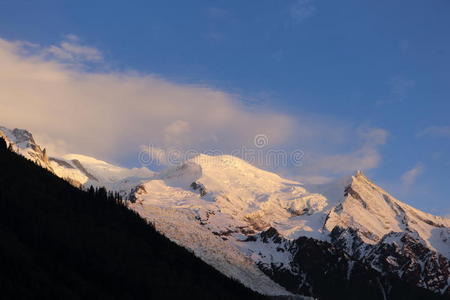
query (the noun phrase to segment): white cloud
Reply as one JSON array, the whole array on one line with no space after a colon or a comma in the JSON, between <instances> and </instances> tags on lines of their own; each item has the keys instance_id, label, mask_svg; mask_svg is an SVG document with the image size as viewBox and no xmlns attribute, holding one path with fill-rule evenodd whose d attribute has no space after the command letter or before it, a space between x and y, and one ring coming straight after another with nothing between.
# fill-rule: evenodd
<instances>
[{"instance_id":1,"label":"white cloud","mask_svg":"<svg viewBox=\"0 0 450 300\"><path fill-rule=\"evenodd\" d=\"M145 147L151 155L165 164L178 156L177 151L195 150L199 152L219 150L223 153L229 153L242 147L254 147L254 136L261 134L267 135L269 142L267 149L301 150L305 153L304 166L294 172L315 176L316 183L331 175L375 168L382 161L378 148L386 142L387 132L381 129L371 128L356 130L350 125L319 115L300 115L292 116L253 106L247 107L239 96L206 86L175 83L153 75L130 72L98 72L90 71L54 56L48 57L48 48L23 42L11 42L0 39L0 125L30 129L37 137L38 142L42 142L57 153L71 152L92 155L101 159L112 161L134 156L138 165L138 153ZM80 44L77 36L67 36L64 42Z\"/></svg>"},{"instance_id":2,"label":"white cloud","mask_svg":"<svg viewBox=\"0 0 450 300\"><path fill-rule=\"evenodd\" d=\"M101 53L98 49L92 47L86 46L80 44L80 39L75 35L67 35L65 40L57 45L52 45L43 51L57 59L68 62L83 62L87 61L96 62L103 60L103 57Z\"/></svg>"},{"instance_id":3,"label":"white cloud","mask_svg":"<svg viewBox=\"0 0 450 300\"><path fill-rule=\"evenodd\" d=\"M424 167L422 164L418 164L413 168L407 171L401 176L401 180L403 184L405 187L409 187L415 183L419 176L423 173L424 169Z\"/></svg>"},{"instance_id":4,"label":"white cloud","mask_svg":"<svg viewBox=\"0 0 450 300\"><path fill-rule=\"evenodd\" d=\"M320 175L316 176L312 175L313 176L299 177L294 178L301 182L306 184L317 185L325 184L330 182L335 179L333 177L321 176Z\"/></svg>"},{"instance_id":5,"label":"white cloud","mask_svg":"<svg viewBox=\"0 0 450 300\"><path fill-rule=\"evenodd\" d=\"M433 137L450 138L450 126L430 126L419 132L418 135L420 137L429 136Z\"/></svg>"},{"instance_id":6,"label":"white cloud","mask_svg":"<svg viewBox=\"0 0 450 300\"><path fill-rule=\"evenodd\" d=\"M326 174L344 174L353 172L357 170L369 170L377 167L381 161L381 157L378 148L386 143L388 132L382 129L376 128L366 128L364 129L359 129L357 135L351 137L355 140L360 141L361 145L356 150L342 154L323 154L315 152L311 152L305 159L305 165L302 167L304 172L312 177L316 177L317 172L322 172Z\"/></svg>"},{"instance_id":7,"label":"white cloud","mask_svg":"<svg viewBox=\"0 0 450 300\"><path fill-rule=\"evenodd\" d=\"M372 169L378 166L380 162L381 158L377 150L372 148L364 147L348 154L339 154L320 157L320 156L314 159L313 163L307 166L307 170L317 172L321 171L326 172L330 172L334 174L339 174L353 172L356 170L367 170Z\"/></svg>"},{"instance_id":8,"label":"white cloud","mask_svg":"<svg viewBox=\"0 0 450 300\"><path fill-rule=\"evenodd\" d=\"M205 86L191 85L174 83L156 76L131 72L94 72L63 62L59 58L47 56L48 48L35 46L31 49L24 49L25 43L0 40L0 124L11 127L27 128L39 136L46 136L46 140L64 140L64 147L74 152L90 154L105 159L113 160L128 154L139 152L139 146L149 144L164 148L173 146L200 149L218 148L228 151L238 146L252 143L255 135L262 132L269 134L274 146L287 142L296 126L293 117L260 109L249 110L238 98L225 92ZM60 48L86 54L91 52L77 48L65 47L62 43ZM68 37L67 41L76 42L75 37Z\"/></svg>"}]
</instances>

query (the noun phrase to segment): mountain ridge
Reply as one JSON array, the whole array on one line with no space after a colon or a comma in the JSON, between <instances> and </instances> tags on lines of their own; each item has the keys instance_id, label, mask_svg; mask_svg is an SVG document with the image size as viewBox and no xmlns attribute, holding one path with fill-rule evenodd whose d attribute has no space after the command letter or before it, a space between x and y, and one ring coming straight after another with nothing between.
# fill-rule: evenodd
<instances>
[{"instance_id":1,"label":"mountain ridge","mask_svg":"<svg viewBox=\"0 0 450 300\"><path fill-rule=\"evenodd\" d=\"M267 294L274 290L283 295L283 287L293 293L319 297L328 297L325 290L331 288L321 280L317 270L334 275L343 286L333 288L344 294L351 293L347 286L351 286L359 292L354 297L367 296L361 286L385 296L393 295L409 289L422 295L422 290L450 297L450 219L431 215L420 211L398 200L358 171L354 174L323 185L306 185L257 168L241 159L231 156L210 156L202 154L159 173L147 173L147 177L141 176L122 185L120 176L109 182L109 189L119 191L130 198L129 207L154 224L156 229L177 243L189 249L205 261L223 273L239 280L256 291ZM80 170L70 158L77 158L90 175L111 175L112 166L100 171L97 163L90 164L76 156L62 158L62 162ZM330 270L316 264L316 269L298 253L322 261ZM332 261L339 261L338 268L333 267Z\"/></svg>"},{"instance_id":2,"label":"mountain ridge","mask_svg":"<svg viewBox=\"0 0 450 300\"><path fill-rule=\"evenodd\" d=\"M89 156L78 154L67 154L60 156L49 156L46 150L36 143L32 134L28 131L24 129L10 129L0 126L0 137L4 138L8 146L15 152L21 155L52 172L58 176L65 179L75 186L80 187L87 187L91 186L98 187L104 187L111 191L118 192L123 196L127 196L132 188L141 183L151 178L155 174L146 168L137 168L129 169L117 166L107 162Z\"/></svg>"},{"instance_id":3,"label":"mountain ridge","mask_svg":"<svg viewBox=\"0 0 450 300\"><path fill-rule=\"evenodd\" d=\"M123 200L101 188L84 191L73 186L53 173L20 155L8 150L4 139L0 138L0 260L0 287L1 299L182 299L189 295L197 299L268 299L246 288L240 283L225 276L184 248L178 246L156 231L154 227L128 208Z\"/></svg>"},{"instance_id":4,"label":"mountain ridge","mask_svg":"<svg viewBox=\"0 0 450 300\"><path fill-rule=\"evenodd\" d=\"M375 274L369 279L375 282L381 278L392 278L380 284L382 289L376 283L373 287L386 293L394 286L398 287L403 280L408 285L430 290L440 294L449 294L449 270L448 257L450 253L449 234L450 220L421 212L401 202L373 183L361 172L329 184L329 194L336 194L336 190L341 190L341 194L335 198L327 197L317 191L309 192L303 184L282 178L274 174L256 172L238 159L230 163L230 157L203 157L199 158L214 163L196 165L192 160L171 170L177 175L153 179L142 185L144 192L136 194L136 202L131 206L149 221L154 217L153 212L161 208L193 213L198 226L208 229L212 234L220 237L250 258L269 276L276 279L279 272L302 286L318 284L301 280L302 259L298 259L297 252L302 248L298 240L313 239L317 247L335 247L338 251L335 258L346 259L345 271L335 271L347 278L354 278L352 264L359 263L360 269ZM309 292L305 289L291 290L313 296L320 296L320 291ZM168 237L178 239L177 232L169 232ZM193 247L190 242L186 242L185 247ZM237 167L238 172L227 172ZM158 217L160 223L165 221ZM243 170L244 177L239 174ZM283 285L283 281L275 281ZM410 268L411 272L404 270Z\"/></svg>"}]
</instances>

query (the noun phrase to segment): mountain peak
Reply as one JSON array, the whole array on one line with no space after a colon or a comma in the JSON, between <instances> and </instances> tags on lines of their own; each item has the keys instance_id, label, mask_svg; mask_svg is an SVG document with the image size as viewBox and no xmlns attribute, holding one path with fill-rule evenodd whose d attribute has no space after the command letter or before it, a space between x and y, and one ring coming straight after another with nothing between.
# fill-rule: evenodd
<instances>
[{"instance_id":1,"label":"mountain peak","mask_svg":"<svg viewBox=\"0 0 450 300\"><path fill-rule=\"evenodd\" d=\"M16 137L16 141L17 143L26 142L35 143L33 136L30 132L24 129L22 129L14 128L12 132L15 137Z\"/></svg>"},{"instance_id":2,"label":"mountain peak","mask_svg":"<svg viewBox=\"0 0 450 300\"><path fill-rule=\"evenodd\" d=\"M24 129L20 129L16 128L12 130L5 127L0 126L0 137L3 137L8 145L12 148L14 152L18 153L23 156L41 166L53 172L53 170L51 166L45 149L41 148L35 141L32 134L28 131Z\"/></svg>"},{"instance_id":3,"label":"mountain peak","mask_svg":"<svg viewBox=\"0 0 450 300\"><path fill-rule=\"evenodd\" d=\"M2 126L0 126L0 136L3 136L7 138L7 142L12 143L22 148L27 147L30 145L36 145L35 141L32 134L28 131L24 129L20 129L16 128L12 130Z\"/></svg>"},{"instance_id":4,"label":"mountain peak","mask_svg":"<svg viewBox=\"0 0 450 300\"><path fill-rule=\"evenodd\" d=\"M361 179L367 181L372 182L364 173L362 170L358 170L354 173L353 177L357 179Z\"/></svg>"},{"instance_id":5,"label":"mountain peak","mask_svg":"<svg viewBox=\"0 0 450 300\"><path fill-rule=\"evenodd\" d=\"M365 243L372 244L380 242L385 235L394 232L405 232L417 234L420 238L429 248L438 252L447 257L450 257L448 250L448 243L446 244L450 223L444 219L420 211L396 199L382 188L377 185L360 172L352 177L352 182L346 186L343 201L332 209L324 227L331 232L335 227L346 228L352 228L358 231L358 234Z\"/></svg>"},{"instance_id":6,"label":"mountain peak","mask_svg":"<svg viewBox=\"0 0 450 300\"><path fill-rule=\"evenodd\" d=\"M358 170L356 171L354 176L357 177L364 176L365 178L365 176L362 170Z\"/></svg>"}]
</instances>

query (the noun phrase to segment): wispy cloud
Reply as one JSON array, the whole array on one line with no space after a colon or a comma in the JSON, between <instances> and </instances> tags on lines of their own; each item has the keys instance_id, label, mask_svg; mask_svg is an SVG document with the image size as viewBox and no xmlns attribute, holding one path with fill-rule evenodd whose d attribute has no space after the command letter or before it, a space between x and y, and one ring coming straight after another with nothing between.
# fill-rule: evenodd
<instances>
[{"instance_id":1,"label":"wispy cloud","mask_svg":"<svg viewBox=\"0 0 450 300\"><path fill-rule=\"evenodd\" d=\"M231 16L231 14L229 10L223 8L215 7L210 7L209 9L208 7L207 13L209 17L220 20L230 20Z\"/></svg>"},{"instance_id":2,"label":"wispy cloud","mask_svg":"<svg viewBox=\"0 0 450 300\"><path fill-rule=\"evenodd\" d=\"M389 90L387 95L377 101L376 104L379 105L391 104L405 101L411 89L416 85L415 81L399 75L398 75L389 79L387 83L389 87Z\"/></svg>"},{"instance_id":3,"label":"wispy cloud","mask_svg":"<svg viewBox=\"0 0 450 300\"><path fill-rule=\"evenodd\" d=\"M450 126L429 126L421 131L416 135L419 137L423 137L430 136L428 137L446 138L450 138Z\"/></svg>"},{"instance_id":4,"label":"wispy cloud","mask_svg":"<svg viewBox=\"0 0 450 300\"><path fill-rule=\"evenodd\" d=\"M290 14L294 22L300 22L304 21L312 16L316 13L317 9L315 5L315 0L297 0L291 5L290 10Z\"/></svg>"},{"instance_id":5,"label":"wispy cloud","mask_svg":"<svg viewBox=\"0 0 450 300\"><path fill-rule=\"evenodd\" d=\"M379 147L385 144L388 136L388 132L379 128L366 128L359 130L358 135L354 136L353 138L361 142L360 147L354 151L348 153L327 155L318 153L311 153L305 160L305 164L303 167L303 171L315 178L317 173L322 172L326 174L346 174L359 170L369 170L378 166L381 161L381 156L379 152Z\"/></svg>"},{"instance_id":6,"label":"wispy cloud","mask_svg":"<svg viewBox=\"0 0 450 300\"><path fill-rule=\"evenodd\" d=\"M390 79L389 83L392 89L392 94L397 97L400 101L402 101L406 98L408 91L409 93L410 88L414 87L415 83L413 80L410 80L401 76L397 76Z\"/></svg>"},{"instance_id":7,"label":"wispy cloud","mask_svg":"<svg viewBox=\"0 0 450 300\"><path fill-rule=\"evenodd\" d=\"M70 62L86 62L84 61L97 62L103 60L103 57L100 51L96 48L83 45L80 43L80 39L75 35L67 35L65 39L57 45L52 45L45 49L44 48L44 52L53 57L59 60Z\"/></svg>"},{"instance_id":8,"label":"wispy cloud","mask_svg":"<svg viewBox=\"0 0 450 300\"><path fill-rule=\"evenodd\" d=\"M402 184L403 184L405 188L408 188L416 182L419 176L423 173L424 169L424 165L422 164L417 164L416 166L409 170L404 173L401 177Z\"/></svg>"},{"instance_id":9,"label":"wispy cloud","mask_svg":"<svg viewBox=\"0 0 450 300\"><path fill-rule=\"evenodd\" d=\"M205 33L205 38L212 41L216 42L220 42L224 40L225 39L223 34L220 33L215 31L211 31L206 34Z\"/></svg>"}]
</instances>

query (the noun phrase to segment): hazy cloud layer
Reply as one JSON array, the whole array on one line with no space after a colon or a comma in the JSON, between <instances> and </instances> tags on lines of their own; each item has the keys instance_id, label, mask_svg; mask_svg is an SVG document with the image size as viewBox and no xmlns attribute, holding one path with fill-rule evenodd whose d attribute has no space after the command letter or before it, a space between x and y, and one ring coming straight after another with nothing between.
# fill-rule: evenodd
<instances>
[{"instance_id":1,"label":"hazy cloud layer","mask_svg":"<svg viewBox=\"0 0 450 300\"><path fill-rule=\"evenodd\" d=\"M357 170L369 170L378 166L381 161L381 156L379 152L379 148L386 143L388 136L388 132L382 129L373 128L358 129L357 135L353 136L354 141L351 144L359 144L359 147L353 151L340 154L326 154L311 150L305 159L305 164L302 171L306 174L310 174L307 179L311 183L324 183L326 182L331 178L319 175L322 174L336 175L343 174L349 174Z\"/></svg>"},{"instance_id":2,"label":"hazy cloud layer","mask_svg":"<svg viewBox=\"0 0 450 300\"><path fill-rule=\"evenodd\" d=\"M401 180L404 186L407 188L414 184L417 180L419 176L423 173L424 169L424 167L422 164L418 164L413 168L407 171L401 176Z\"/></svg>"},{"instance_id":3,"label":"hazy cloud layer","mask_svg":"<svg viewBox=\"0 0 450 300\"><path fill-rule=\"evenodd\" d=\"M228 154L240 147L254 147L254 137L260 133L268 137L268 147L292 151L298 148L305 151L305 163L293 172L319 177L349 172L359 169L372 169L380 163L379 147L385 143L387 134L384 130L373 128L358 129L321 116L294 116L247 106L235 95L206 86L180 84L152 75L133 72L100 72L86 71L82 64L103 61L103 56L99 50L82 44L76 36L67 36L63 42L49 46L34 45L24 42L12 42L0 39L0 125L30 129L52 151L81 153L112 161L129 156L135 155L137 165L137 154L143 147L152 146L151 152L160 156L165 149L208 151L216 149Z\"/></svg>"},{"instance_id":4,"label":"hazy cloud layer","mask_svg":"<svg viewBox=\"0 0 450 300\"><path fill-rule=\"evenodd\" d=\"M250 111L230 94L207 87L175 84L155 76L132 73L104 73L86 72L46 56L50 48L82 55L88 60L96 57L97 51L85 50L92 48L81 46L74 48L63 46L41 48L33 54L23 55L23 44L0 40L0 83L1 123L11 127L23 127L47 135L53 139L63 139L73 151L87 152L110 158L122 152L136 150L138 145L152 143L161 146L176 144L184 147L195 146L200 147L204 146L231 147L252 141L254 135L263 132L271 135L275 144L282 143L287 140L293 128L293 119L285 115L262 111ZM70 54L63 58L71 59ZM79 56L73 58L79 60Z\"/></svg>"},{"instance_id":5,"label":"hazy cloud layer","mask_svg":"<svg viewBox=\"0 0 450 300\"><path fill-rule=\"evenodd\" d=\"M442 138L450 138L450 126L431 126L426 128L417 134L420 137L428 136Z\"/></svg>"}]
</instances>

